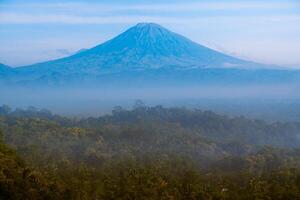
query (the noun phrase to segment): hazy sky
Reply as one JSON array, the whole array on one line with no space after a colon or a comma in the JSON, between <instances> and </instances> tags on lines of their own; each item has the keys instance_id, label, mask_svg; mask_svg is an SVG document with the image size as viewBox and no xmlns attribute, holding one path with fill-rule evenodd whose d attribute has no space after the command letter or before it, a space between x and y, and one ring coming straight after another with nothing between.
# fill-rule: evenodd
<instances>
[{"instance_id":1,"label":"hazy sky","mask_svg":"<svg viewBox=\"0 0 300 200\"><path fill-rule=\"evenodd\" d=\"M290 66L300 68L300 0L200 0L196 1L190 0L181 1L177 0L167 1L149 0L87 0L83 1L73 0L61 1L39 0L0 0L0 62L13 66L19 66L66 56L83 48L90 48L113 37L139 22L153 22L158 23L195 41L210 47L238 57L265 63Z\"/></svg>"}]
</instances>

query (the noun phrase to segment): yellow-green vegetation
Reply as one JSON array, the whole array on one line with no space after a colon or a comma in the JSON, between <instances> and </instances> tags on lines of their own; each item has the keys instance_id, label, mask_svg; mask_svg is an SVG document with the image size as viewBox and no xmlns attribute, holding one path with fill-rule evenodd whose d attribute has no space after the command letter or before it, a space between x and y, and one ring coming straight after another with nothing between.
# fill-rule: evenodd
<instances>
[{"instance_id":1,"label":"yellow-green vegetation","mask_svg":"<svg viewBox=\"0 0 300 200\"><path fill-rule=\"evenodd\" d=\"M24 110L19 109L13 111L7 107L0 107L0 126L1 132L0 151L0 199L129 199L209 199L213 200L224 199L273 199L277 200L300 199L300 142L298 136L300 128L299 123L268 123L256 120L250 120L243 117L231 118L206 111L190 110L179 108L147 107L140 105L131 110L127 110L117 107L113 110L113 114L97 118L71 119L52 114L48 111L31 108Z\"/></svg>"},{"instance_id":2,"label":"yellow-green vegetation","mask_svg":"<svg viewBox=\"0 0 300 200\"><path fill-rule=\"evenodd\" d=\"M58 188L55 182L45 178L39 171L31 169L27 167L22 159L17 156L16 152L6 146L1 139L0 144L0 199L14 199L18 200L29 199L51 199L62 198L62 192Z\"/></svg>"}]
</instances>

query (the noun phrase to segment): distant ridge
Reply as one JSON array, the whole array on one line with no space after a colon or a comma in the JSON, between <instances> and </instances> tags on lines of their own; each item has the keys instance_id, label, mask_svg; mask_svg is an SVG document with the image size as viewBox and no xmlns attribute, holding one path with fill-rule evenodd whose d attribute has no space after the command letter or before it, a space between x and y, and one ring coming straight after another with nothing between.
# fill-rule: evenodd
<instances>
[{"instance_id":1,"label":"distant ridge","mask_svg":"<svg viewBox=\"0 0 300 200\"><path fill-rule=\"evenodd\" d=\"M5 73L13 71L14 70L10 67L4 64L0 63L0 73Z\"/></svg>"},{"instance_id":2,"label":"distant ridge","mask_svg":"<svg viewBox=\"0 0 300 200\"><path fill-rule=\"evenodd\" d=\"M10 67L4 64L0 63L0 69L10 69Z\"/></svg>"}]
</instances>

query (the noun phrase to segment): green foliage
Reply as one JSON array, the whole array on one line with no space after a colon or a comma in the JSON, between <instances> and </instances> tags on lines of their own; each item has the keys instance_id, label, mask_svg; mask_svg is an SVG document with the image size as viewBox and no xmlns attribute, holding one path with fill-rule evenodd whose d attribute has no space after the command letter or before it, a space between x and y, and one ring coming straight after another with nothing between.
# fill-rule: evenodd
<instances>
[{"instance_id":1,"label":"green foliage","mask_svg":"<svg viewBox=\"0 0 300 200\"><path fill-rule=\"evenodd\" d=\"M41 111L31 107L26 110L19 109L7 111L0 113L0 145L0 199L126 199L209 199L213 200L222 199L273 199L277 200L300 199L300 155L298 134L300 129L299 123L277 123L269 124L262 121L247 119L243 117L231 118L206 111L194 110L189 110L182 108L147 107L141 102L131 111L118 107L113 110L113 114L97 118L71 119L52 114L48 111ZM8 147L3 142L7 143Z\"/></svg>"},{"instance_id":2,"label":"green foliage","mask_svg":"<svg viewBox=\"0 0 300 200\"><path fill-rule=\"evenodd\" d=\"M0 143L0 199L13 199L17 200L30 199L55 199L63 197L63 192L59 190L59 189L55 183L45 179L41 176L40 172L32 170L26 166L24 162L17 156L15 152L2 143Z\"/></svg>"}]
</instances>

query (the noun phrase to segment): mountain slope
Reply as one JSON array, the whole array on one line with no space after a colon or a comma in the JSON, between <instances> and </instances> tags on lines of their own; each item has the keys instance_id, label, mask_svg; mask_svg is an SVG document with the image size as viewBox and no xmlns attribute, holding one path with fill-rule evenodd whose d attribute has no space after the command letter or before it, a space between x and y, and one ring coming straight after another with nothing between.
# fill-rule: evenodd
<instances>
[{"instance_id":1,"label":"mountain slope","mask_svg":"<svg viewBox=\"0 0 300 200\"><path fill-rule=\"evenodd\" d=\"M15 69L1 63L0 64L0 82L4 82L11 77L15 75Z\"/></svg>"},{"instance_id":2,"label":"mountain slope","mask_svg":"<svg viewBox=\"0 0 300 200\"><path fill-rule=\"evenodd\" d=\"M95 47L65 58L24 67L18 69L18 71L27 73L38 76L54 73L67 74L81 73L79 74L98 74L116 72L131 70L152 69L166 67L171 67L175 69L179 68L181 69L214 67L214 68L231 66L238 67L244 67L246 68L260 65L251 62L245 61L223 54L193 42L186 38L170 31L157 24L149 23L140 23L121 34L113 39Z\"/></svg>"},{"instance_id":3,"label":"mountain slope","mask_svg":"<svg viewBox=\"0 0 300 200\"><path fill-rule=\"evenodd\" d=\"M140 23L114 38L104 43L90 49L86 49L68 57L64 58L22 67L14 68L12 73L10 68L2 67L2 77L0 72L1 80L9 84L41 86L58 85L63 86L65 85L76 86L86 85L95 87L104 86L120 86L124 87L129 85L134 86L154 86L195 85L216 84L224 86L229 84L233 85L250 84L300 84L300 70L294 70L272 69L269 66L239 59L216 51L196 43L182 36L168 30L159 25L151 23Z\"/></svg>"},{"instance_id":4,"label":"mountain slope","mask_svg":"<svg viewBox=\"0 0 300 200\"><path fill-rule=\"evenodd\" d=\"M8 66L1 63L0 64L0 73L4 72L2 73L7 72L13 70Z\"/></svg>"}]
</instances>

